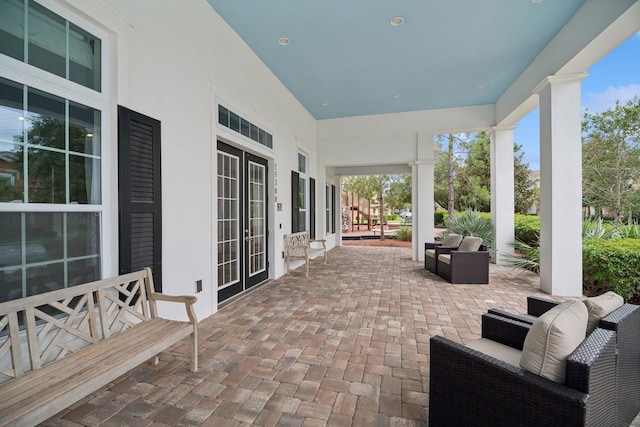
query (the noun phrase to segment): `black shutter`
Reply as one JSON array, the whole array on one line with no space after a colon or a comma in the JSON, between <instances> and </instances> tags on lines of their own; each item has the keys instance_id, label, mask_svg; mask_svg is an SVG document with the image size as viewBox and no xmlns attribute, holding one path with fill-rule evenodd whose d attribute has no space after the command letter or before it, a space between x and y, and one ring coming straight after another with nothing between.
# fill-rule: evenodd
<instances>
[{"instance_id":1,"label":"black shutter","mask_svg":"<svg viewBox=\"0 0 640 427\"><path fill-rule=\"evenodd\" d=\"M291 176L291 232L294 233L300 231L299 228L299 173L295 171L292 171Z\"/></svg>"},{"instance_id":2,"label":"black shutter","mask_svg":"<svg viewBox=\"0 0 640 427\"><path fill-rule=\"evenodd\" d=\"M310 194L309 198L310 210L310 227L309 234L311 239L315 239L316 229L316 188L315 184L316 182L314 178L310 178Z\"/></svg>"},{"instance_id":3,"label":"black shutter","mask_svg":"<svg viewBox=\"0 0 640 427\"><path fill-rule=\"evenodd\" d=\"M119 177L119 270L120 274L136 271L148 266L153 270L155 290L161 292L162 287L162 218L160 157L161 125L159 121L119 106L118 111Z\"/></svg>"},{"instance_id":4,"label":"black shutter","mask_svg":"<svg viewBox=\"0 0 640 427\"><path fill-rule=\"evenodd\" d=\"M331 185L331 211L330 209L331 215L331 233L335 233L336 231L336 206L335 202L336 196L336 187L335 185Z\"/></svg>"}]
</instances>

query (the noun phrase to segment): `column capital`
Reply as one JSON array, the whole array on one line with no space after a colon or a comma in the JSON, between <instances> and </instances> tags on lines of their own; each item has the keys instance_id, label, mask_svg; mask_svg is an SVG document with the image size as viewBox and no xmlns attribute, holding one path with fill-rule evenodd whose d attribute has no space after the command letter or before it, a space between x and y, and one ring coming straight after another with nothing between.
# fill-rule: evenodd
<instances>
[{"instance_id":1,"label":"column capital","mask_svg":"<svg viewBox=\"0 0 640 427\"><path fill-rule=\"evenodd\" d=\"M416 166L429 165L433 165L437 162L434 160L417 160L415 161L410 162L407 164L411 167Z\"/></svg>"},{"instance_id":2,"label":"column capital","mask_svg":"<svg viewBox=\"0 0 640 427\"><path fill-rule=\"evenodd\" d=\"M576 73L564 74L548 76L533 89L531 93L534 94L539 94L546 86L551 85L557 83L562 83L579 82L588 77L588 73L583 72Z\"/></svg>"},{"instance_id":3,"label":"column capital","mask_svg":"<svg viewBox=\"0 0 640 427\"><path fill-rule=\"evenodd\" d=\"M491 135L501 131L511 131L513 130L518 126L514 125L497 125L499 126L494 126L489 128L487 132L488 135Z\"/></svg>"}]
</instances>

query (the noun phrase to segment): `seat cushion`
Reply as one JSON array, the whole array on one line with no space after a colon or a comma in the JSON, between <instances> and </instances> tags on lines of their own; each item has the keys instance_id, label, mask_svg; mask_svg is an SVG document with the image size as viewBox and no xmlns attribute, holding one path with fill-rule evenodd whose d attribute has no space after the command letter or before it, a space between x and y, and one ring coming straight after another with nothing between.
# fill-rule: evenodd
<instances>
[{"instance_id":1,"label":"seat cushion","mask_svg":"<svg viewBox=\"0 0 640 427\"><path fill-rule=\"evenodd\" d=\"M477 251L480 247L482 245L483 239L478 237L472 236L465 236L458 248L458 251Z\"/></svg>"},{"instance_id":2,"label":"seat cushion","mask_svg":"<svg viewBox=\"0 0 640 427\"><path fill-rule=\"evenodd\" d=\"M443 263L446 264L451 264L451 256L448 254L440 254L438 257L438 261Z\"/></svg>"},{"instance_id":3,"label":"seat cushion","mask_svg":"<svg viewBox=\"0 0 640 427\"><path fill-rule=\"evenodd\" d=\"M443 246L452 246L456 247L459 246L463 238L463 236L453 233L451 233L446 236L445 237L442 243Z\"/></svg>"},{"instance_id":4,"label":"seat cushion","mask_svg":"<svg viewBox=\"0 0 640 427\"><path fill-rule=\"evenodd\" d=\"M565 383L565 375L566 359L578 346L585 339L588 319L588 312L585 304L578 300L572 300L558 305L545 313L534 322L526 336L520 361L520 366L526 370L559 383Z\"/></svg>"},{"instance_id":5,"label":"seat cushion","mask_svg":"<svg viewBox=\"0 0 640 427\"><path fill-rule=\"evenodd\" d=\"M425 252L425 256L430 258L434 258L436 257L434 249L426 249Z\"/></svg>"},{"instance_id":6,"label":"seat cushion","mask_svg":"<svg viewBox=\"0 0 640 427\"><path fill-rule=\"evenodd\" d=\"M515 366L519 366L522 352L506 345L485 338L481 338L470 342L465 347L471 348L485 354L512 365Z\"/></svg>"},{"instance_id":7,"label":"seat cushion","mask_svg":"<svg viewBox=\"0 0 640 427\"><path fill-rule=\"evenodd\" d=\"M610 291L596 297L587 298L583 301L588 311L588 318L587 333L592 332L597 326L601 318L605 317L613 311L621 307L624 303L623 297L611 291Z\"/></svg>"}]
</instances>

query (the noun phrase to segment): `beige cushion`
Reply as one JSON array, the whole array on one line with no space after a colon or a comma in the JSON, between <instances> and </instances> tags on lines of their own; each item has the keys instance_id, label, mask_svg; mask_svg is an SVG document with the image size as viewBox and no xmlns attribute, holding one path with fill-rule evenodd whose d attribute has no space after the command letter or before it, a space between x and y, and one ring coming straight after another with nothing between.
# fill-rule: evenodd
<instances>
[{"instance_id":1,"label":"beige cushion","mask_svg":"<svg viewBox=\"0 0 640 427\"><path fill-rule=\"evenodd\" d=\"M442 243L443 246L459 246L463 238L464 237L458 234L452 233L446 236Z\"/></svg>"},{"instance_id":2,"label":"beige cushion","mask_svg":"<svg viewBox=\"0 0 640 427\"><path fill-rule=\"evenodd\" d=\"M512 365L514 366L518 366L521 358L521 351L508 346L482 337L481 339L475 340L467 344L466 347L471 348L485 354Z\"/></svg>"},{"instance_id":3,"label":"beige cushion","mask_svg":"<svg viewBox=\"0 0 640 427\"><path fill-rule=\"evenodd\" d=\"M526 370L559 383L564 383L565 375L566 359L578 346L585 339L588 316L587 308L581 301L573 300L558 305L545 313L534 322L526 336L519 366Z\"/></svg>"},{"instance_id":4,"label":"beige cushion","mask_svg":"<svg viewBox=\"0 0 640 427\"><path fill-rule=\"evenodd\" d=\"M458 248L458 251L478 251L484 239L478 237L472 236L465 236Z\"/></svg>"},{"instance_id":5,"label":"beige cushion","mask_svg":"<svg viewBox=\"0 0 640 427\"><path fill-rule=\"evenodd\" d=\"M442 254L438 256L438 261L443 263L446 264L451 264L451 256L448 254Z\"/></svg>"},{"instance_id":6,"label":"beige cushion","mask_svg":"<svg viewBox=\"0 0 640 427\"><path fill-rule=\"evenodd\" d=\"M606 316L624 304L624 301L623 297L611 291L610 291L596 297L587 298L583 301L588 311L588 318L587 333L592 332L597 326L601 318Z\"/></svg>"},{"instance_id":7,"label":"beige cushion","mask_svg":"<svg viewBox=\"0 0 640 427\"><path fill-rule=\"evenodd\" d=\"M425 256L432 258L435 258L435 250L433 249L426 249L425 252Z\"/></svg>"}]
</instances>

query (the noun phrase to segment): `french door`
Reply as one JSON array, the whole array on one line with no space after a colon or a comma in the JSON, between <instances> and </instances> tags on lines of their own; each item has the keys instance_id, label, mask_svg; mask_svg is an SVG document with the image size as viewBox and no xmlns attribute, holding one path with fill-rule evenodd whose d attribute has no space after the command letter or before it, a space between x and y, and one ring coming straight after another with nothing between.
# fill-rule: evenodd
<instances>
[{"instance_id":1,"label":"french door","mask_svg":"<svg viewBox=\"0 0 640 427\"><path fill-rule=\"evenodd\" d=\"M218 302L221 302L268 279L267 180L267 160L218 141L217 148L217 229L218 233L217 250Z\"/></svg>"}]
</instances>

